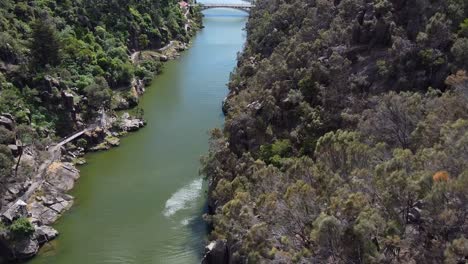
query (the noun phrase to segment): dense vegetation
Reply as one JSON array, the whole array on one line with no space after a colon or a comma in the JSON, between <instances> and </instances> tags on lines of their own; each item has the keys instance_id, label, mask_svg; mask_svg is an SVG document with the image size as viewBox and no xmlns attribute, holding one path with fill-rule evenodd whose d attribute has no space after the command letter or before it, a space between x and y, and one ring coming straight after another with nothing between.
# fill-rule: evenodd
<instances>
[{"instance_id":1,"label":"dense vegetation","mask_svg":"<svg viewBox=\"0 0 468 264\"><path fill-rule=\"evenodd\" d=\"M137 65L132 64L130 54L135 50L156 49L168 44L171 40L188 41L193 31L184 29L189 18L194 29L200 21L200 11L193 9L185 15L176 0L116 0L112 1L100 0L0 0L0 113L3 121L12 122L0 124L0 194L3 183L8 177L17 175L18 166L23 147L34 143L37 150L43 150L56 137L66 136L94 121L99 112L113 109L122 97L131 101L131 105L135 104L135 93L130 89L137 79L147 83L154 74L161 72L161 62L157 60L140 61ZM6 145L18 145L19 149L14 153ZM20 157L15 161L13 155Z\"/></svg>"},{"instance_id":2,"label":"dense vegetation","mask_svg":"<svg viewBox=\"0 0 468 264\"><path fill-rule=\"evenodd\" d=\"M210 179L211 239L226 239L232 263L468 263L468 73L468 2L464 0L290 0L258 0L247 25L247 44L229 84L230 93L225 104L227 115L224 130L213 130L210 153L204 159L202 173Z\"/></svg>"},{"instance_id":3,"label":"dense vegetation","mask_svg":"<svg viewBox=\"0 0 468 264\"><path fill-rule=\"evenodd\" d=\"M84 101L73 103L81 108L95 108L93 100L102 101L108 99L108 88L114 89L129 86L135 71L129 57L129 51L161 47L174 39L187 41L189 36L184 29L185 19L176 1L90 1L86 0L76 1L51 1L47 0L25 1L4 0L0 4L0 52L1 70L0 81L1 87L0 112L13 114L18 123L30 123L45 129L57 130L58 133L68 131L68 126L74 125L71 114L67 111L59 111L66 106L60 104L64 91L83 96L74 99ZM90 104L82 97L89 97Z\"/></svg>"}]
</instances>

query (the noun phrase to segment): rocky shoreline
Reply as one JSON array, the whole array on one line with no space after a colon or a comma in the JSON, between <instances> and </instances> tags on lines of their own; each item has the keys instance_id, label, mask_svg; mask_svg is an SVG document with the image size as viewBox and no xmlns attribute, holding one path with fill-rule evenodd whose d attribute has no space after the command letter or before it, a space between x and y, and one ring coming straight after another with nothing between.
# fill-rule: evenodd
<instances>
[{"instance_id":1,"label":"rocky shoreline","mask_svg":"<svg viewBox=\"0 0 468 264\"><path fill-rule=\"evenodd\" d=\"M89 152L107 150L120 144L119 138L130 132L136 131L144 127L146 123L142 116L133 116L127 112L120 114L111 114L102 112L100 117L92 124L82 130L58 143L49 145L45 151L39 151L32 146L24 146L21 164L25 164L33 170L33 177L14 181L7 183L6 191L0 195L3 206L0 211L0 264L3 258L8 261L22 261L35 256L43 245L57 237L60 233L51 226L59 219L62 214L73 206L74 197L68 194L81 175L77 166L86 163L84 155ZM187 49L187 44L173 40L164 50L154 51L140 51L132 60L136 65L141 60L157 60L164 62L177 58L181 52ZM124 98L120 98L119 106L113 109L120 110L130 109L138 105L138 100L145 90L146 81L135 78L132 82L130 92L134 97L131 102ZM10 225L17 219L28 219L34 229L29 235L18 237L2 226ZM1 115L0 120L0 125L12 130L15 121L7 115ZM22 146L18 144L9 146L12 152Z\"/></svg>"}]
</instances>

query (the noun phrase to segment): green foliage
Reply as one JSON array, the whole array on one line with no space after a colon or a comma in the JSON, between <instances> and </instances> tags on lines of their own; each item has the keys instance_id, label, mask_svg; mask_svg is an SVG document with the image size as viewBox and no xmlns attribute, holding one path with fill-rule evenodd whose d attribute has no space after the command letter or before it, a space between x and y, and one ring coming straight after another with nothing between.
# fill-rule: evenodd
<instances>
[{"instance_id":1,"label":"green foliage","mask_svg":"<svg viewBox=\"0 0 468 264\"><path fill-rule=\"evenodd\" d=\"M13 132L7 129L2 126L0 126L0 144L3 144L7 145L13 143L14 143L15 135Z\"/></svg>"},{"instance_id":2,"label":"green foliage","mask_svg":"<svg viewBox=\"0 0 468 264\"><path fill-rule=\"evenodd\" d=\"M58 65L60 62L60 45L57 33L53 23L50 19L40 19L36 20L32 26L33 31L32 32L31 53L33 57L33 67L43 67L47 65L54 66Z\"/></svg>"},{"instance_id":3,"label":"green foliage","mask_svg":"<svg viewBox=\"0 0 468 264\"><path fill-rule=\"evenodd\" d=\"M19 139L24 146L32 144L36 140L38 136L36 131L31 127L27 125L23 124L21 124L17 126L15 130L16 134L16 138Z\"/></svg>"},{"instance_id":4,"label":"green foliage","mask_svg":"<svg viewBox=\"0 0 468 264\"><path fill-rule=\"evenodd\" d=\"M0 145L0 183L6 178L10 176L12 172L12 170L14 163L14 159L12 154L9 148L5 145Z\"/></svg>"},{"instance_id":5,"label":"green foliage","mask_svg":"<svg viewBox=\"0 0 468 264\"><path fill-rule=\"evenodd\" d=\"M460 31L459 29L458 34L462 37L468 38L468 18L466 18L460 25Z\"/></svg>"},{"instance_id":6,"label":"green foliage","mask_svg":"<svg viewBox=\"0 0 468 264\"><path fill-rule=\"evenodd\" d=\"M177 2L173 1L148 0L136 1L44 1L40 0L24 1L2 0L0 6L0 65L4 65L0 68L0 112L12 114L18 123L28 124L50 134L69 135L77 126L77 116L83 114L84 119L93 115L95 110L101 107L108 108L108 99L112 90L128 90L136 74L147 83L153 76L161 71L160 62L147 61L136 67L131 63L129 55L135 50L160 48L171 40L187 41L194 31L187 32L183 29L186 22ZM201 23L199 9L188 15L194 28ZM65 91L74 95L73 99L63 97ZM86 96L89 100L83 100Z\"/></svg>"},{"instance_id":7,"label":"green foliage","mask_svg":"<svg viewBox=\"0 0 468 264\"><path fill-rule=\"evenodd\" d=\"M465 38L460 38L456 40L452 47L451 51L454 56L455 56L455 60L461 65L465 67L468 67L468 37L463 37Z\"/></svg>"},{"instance_id":8,"label":"green foliage","mask_svg":"<svg viewBox=\"0 0 468 264\"><path fill-rule=\"evenodd\" d=\"M217 130L211 142L210 152L203 160L202 172L210 180L210 209L213 226L212 238L227 239L236 263L427 263L462 263L466 257L464 233L467 225L468 155L466 148L468 141L468 84L466 51L468 4L463 0L407 1L374 0L310 1L276 1L258 0L247 24L247 44L230 79L226 108L227 113L223 132ZM435 177L442 170L445 177Z\"/></svg>"},{"instance_id":9,"label":"green foliage","mask_svg":"<svg viewBox=\"0 0 468 264\"><path fill-rule=\"evenodd\" d=\"M112 92L109 87L106 80L101 77L97 77L94 82L94 83L84 88L84 91L87 97L89 106L93 109L96 110L103 108L104 109L109 109L111 100Z\"/></svg>"},{"instance_id":10,"label":"green foliage","mask_svg":"<svg viewBox=\"0 0 468 264\"><path fill-rule=\"evenodd\" d=\"M260 156L263 160L276 166L280 166L281 164L281 159L288 156L290 153L292 149L291 147L291 143L289 139L284 139L282 140L276 140L273 144L263 145L260 148Z\"/></svg>"},{"instance_id":11,"label":"green foliage","mask_svg":"<svg viewBox=\"0 0 468 264\"><path fill-rule=\"evenodd\" d=\"M20 218L16 220L7 228L16 236L23 237L28 236L34 233L35 230L33 225L31 223L27 218Z\"/></svg>"},{"instance_id":12,"label":"green foliage","mask_svg":"<svg viewBox=\"0 0 468 264\"><path fill-rule=\"evenodd\" d=\"M76 145L78 147L86 149L86 148L88 144L87 140L83 138L81 138L77 140Z\"/></svg>"}]
</instances>

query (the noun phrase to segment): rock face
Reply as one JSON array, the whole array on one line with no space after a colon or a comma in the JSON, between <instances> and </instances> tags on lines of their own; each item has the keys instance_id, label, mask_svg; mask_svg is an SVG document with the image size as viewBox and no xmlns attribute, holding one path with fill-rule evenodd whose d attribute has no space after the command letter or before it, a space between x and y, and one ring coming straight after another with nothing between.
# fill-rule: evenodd
<instances>
[{"instance_id":1,"label":"rock face","mask_svg":"<svg viewBox=\"0 0 468 264\"><path fill-rule=\"evenodd\" d=\"M43 195L35 197L35 200L30 202L29 209L33 223L37 223L39 226L52 224L67 210L73 205L73 197L65 193L73 188L75 182L79 177L79 171L74 167L72 163L64 162L54 162L47 168L46 177L46 181L42 187L42 191Z\"/></svg>"},{"instance_id":2,"label":"rock face","mask_svg":"<svg viewBox=\"0 0 468 264\"><path fill-rule=\"evenodd\" d=\"M49 226L41 226L36 228L35 239L36 237L37 242L41 245L52 240L58 236L58 231L53 228Z\"/></svg>"},{"instance_id":3,"label":"rock face","mask_svg":"<svg viewBox=\"0 0 468 264\"><path fill-rule=\"evenodd\" d=\"M24 238L16 243L13 247L13 249L15 253L15 257L20 260L23 260L28 259L36 255L39 249L39 244L37 240L28 238Z\"/></svg>"},{"instance_id":4,"label":"rock face","mask_svg":"<svg viewBox=\"0 0 468 264\"><path fill-rule=\"evenodd\" d=\"M229 98L225 97L222 102L222 111L224 115L228 115L227 114L229 110L229 104L227 99Z\"/></svg>"},{"instance_id":5,"label":"rock face","mask_svg":"<svg viewBox=\"0 0 468 264\"><path fill-rule=\"evenodd\" d=\"M115 110L120 110L129 109L130 107L129 101L124 98L120 96L120 97L117 98L115 103L116 105L114 107Z\"/></svg>"},{"instance_id":6,"label":"rock face","mask_svg":"<svg viewBox=\"0 0 468 264\"><path fill-rule=\"evenodd\" d=\"M215 240L217 241L212 241L205 249L205 254L202 261L202 264L226 264L230 263L229 253L229 249L225 240Z\"/></svg>"},{"instance_id":7,"label":"rock face","mask_svg":"<svg viewBox=\"0 0 468 264\"><path fill-rule=\"evenodd\" d=\"M136 118L132 118L128 113L124 113L122 116L122 121L120 126L121 130L129 132L135 131L145 126L145 122L141 119Z\"/></svg>"},{"instance_id":8,"label":"rock face","mask_svg":"<svg viewBox=\"0 0 468 264\"><path fill-rule=\"evenodd\" d=\"M61 191L68 191L72 189L75 181L79 178L79 171L74 167L72 163L68 163L54 162L49 167L47 170L47 174L46 178L48 183Z\"/></svg>"},{"instance_id":9,"label":"rock face","mask_svg":"<svg viewBox=\"0 0 468 264\"><path fill-rule=\"evenodd\" d=\"M27 259L36 255L40 247L58 236L58 232L50 226L66 211L73 205L73 197L66 193L74 187L75 182L79 177L79 171L72 162L82 156L86 151L93 150L91 146L108 148L120 145L119 136L131 131L135 131L145 126L144 119L133 117L126 113L121 117L104 115L99 125L77 137L76 142L80 139L85 140L73 144L62 146L58 149L49 149L49 157L41 164L37 163L35 152L28 148L21 149L21 142L11 143L10 148L16 155L23 152L21 165L27 165L36 169L34 177L21 182L8 182L3 191L2 197L2 204L6 206L0 215L0 222L8 226L20 218L27 218L34 227L34 233L27 237L17 237L7 228L0 230L0 264L4 259L15 261ZM14 121L6 116L0 114L0 126L14 129ZM68 106L72 106L72 95L63 93L62 95ZM49 83L54 84L52 78ZM142 81L138 85L143 86ZM17 199L23 196L23 200Z\"/></svg>"},{"instance_id":10,"label":"rock face","mask_svg":"<svg viewBox=\"0 0 468 264\"><path fill-rule=\"evenodd\" d=\"M11 223L15 220L22 217L27 217L28 215L27 204L23 201L20 198L17 202L1 215L1 221L7 223Z\"/></svg>"},{"instance_id":11,"label":"rock face","mask_svg":"<svg viewBox=\"0 0 468 264\"><path fill-rule=\"evenodd\" d=\"M12 118L11 118L6 115L1 115L0 118L0 126L4 126L6 128L10 130L13 130L14 126L14 122Z\"/></svg>"}]
</instances>

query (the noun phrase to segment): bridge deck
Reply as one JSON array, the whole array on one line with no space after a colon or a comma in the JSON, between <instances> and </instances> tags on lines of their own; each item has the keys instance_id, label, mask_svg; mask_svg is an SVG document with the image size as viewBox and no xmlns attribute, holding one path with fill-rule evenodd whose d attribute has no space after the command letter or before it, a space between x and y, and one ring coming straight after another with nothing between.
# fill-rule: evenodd
<instances>
[{"instance_id":1,"label":"bridge deck","mask_svg":"<svg viewBox=\"0 0 468 264\"><path fill-rule=\"evenodd\" d=\"M251 4L230 4L218 3L214 4L208 3L206 4L201 4L201 8L203 9L216 8L229 8L240 9L249 10L255 6Z\"/></svg>"}]
</instances>

